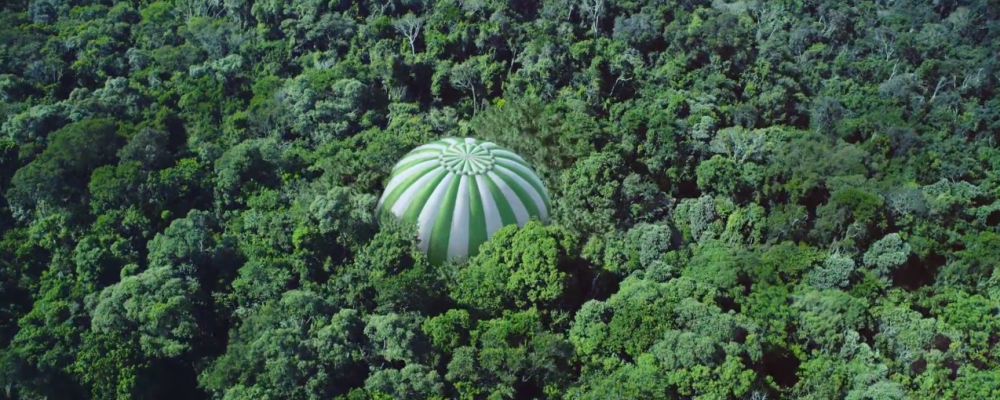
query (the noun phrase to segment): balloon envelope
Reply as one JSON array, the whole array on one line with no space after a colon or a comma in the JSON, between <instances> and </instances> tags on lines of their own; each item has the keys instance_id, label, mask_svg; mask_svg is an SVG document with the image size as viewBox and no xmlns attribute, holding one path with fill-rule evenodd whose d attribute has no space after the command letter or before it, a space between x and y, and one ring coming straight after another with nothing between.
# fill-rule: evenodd
<instances>
[{"instance_id":1,"label":"balloon envelope","mask_svg":"<svg viewBox=\"0 0 1000 400\"><path fill-rule=\"evenodd\" d=\"M493 143L471 139L446 138L417 147L406 155L394 166L388 183L377 205L377 213L390 212L400 219L417 225L419 237L418 247L432 263L438 264L446 260L465 259L478 253L479 246L491 238L496 231L505 226L515 224L522 228L532 216L547 223L549 219L550 199L540 179L524 159L516 154Z\"/></svg>"}]
</instances>

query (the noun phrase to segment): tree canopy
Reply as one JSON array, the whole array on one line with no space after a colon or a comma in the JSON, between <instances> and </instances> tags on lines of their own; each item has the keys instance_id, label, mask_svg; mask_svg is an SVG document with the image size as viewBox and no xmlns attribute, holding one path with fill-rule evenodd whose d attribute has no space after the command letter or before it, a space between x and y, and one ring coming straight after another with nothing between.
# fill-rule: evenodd
<instances>
[{"instance_id":1,"label":"tree canopy","mask_svg":"<svg viewBox=\"0 0 1000 400\"><path fill-rule=\"evenodd\" d=\"M467 399L874 400L1000 400L1000 39L1000 10L995 1L645 0L288 0L0 0L0 400L82 399L303 400ZM463 260L427 257L416 224L375 215L397 163L416 147L446 138L476 138L522 157L545 190L537 218L498 228Z\"/></svg>"}]
</instances>

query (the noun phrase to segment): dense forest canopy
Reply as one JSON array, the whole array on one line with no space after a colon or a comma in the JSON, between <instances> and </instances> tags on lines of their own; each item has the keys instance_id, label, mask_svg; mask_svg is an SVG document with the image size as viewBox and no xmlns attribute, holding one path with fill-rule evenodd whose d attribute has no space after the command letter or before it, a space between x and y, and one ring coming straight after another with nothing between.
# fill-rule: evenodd
<instances>
[{"instance_id":1,"label":"dense forest canopy","mask_svg":"<svg viewBox=\"0 0 1000 400\"><path fill-rule=\"evenodd\" d=\"M1000 400L1000 49L1000 8L993 0L713 0L4 0L0 15L0 400L80 399L355 400L364 399ZM373 215L394 163L414 147L444 137L472 137L505 146L529 161L549 190L552 223L504 227L467 261L432 264L416 246L414 226Z\"/></svg>"}]
</instances>

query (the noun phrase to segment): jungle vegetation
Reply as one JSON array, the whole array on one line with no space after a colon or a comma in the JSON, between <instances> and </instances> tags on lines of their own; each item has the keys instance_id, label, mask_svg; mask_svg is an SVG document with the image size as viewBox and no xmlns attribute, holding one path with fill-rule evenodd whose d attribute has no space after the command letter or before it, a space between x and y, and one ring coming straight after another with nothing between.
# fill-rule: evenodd
<instances>
[{"instance_id":1,"label":"jungle vegetation","mask_svg":"<svg viewBox=\"0 0 1000 400\"><path fill-rule=\"evenodd\" d=\"M4 0L0 10L0 399L13 400L72 399L360 400L365 399L1000 400L1000 50L1000 8L991 0L616 0ZM552 223L505 227L468 262L434 265L415 247L413 226L374 220L373 211L393 164L415 146L446 136L473 137L507 146L533 164L552 196Z\"/></svg>"}]
</instances>

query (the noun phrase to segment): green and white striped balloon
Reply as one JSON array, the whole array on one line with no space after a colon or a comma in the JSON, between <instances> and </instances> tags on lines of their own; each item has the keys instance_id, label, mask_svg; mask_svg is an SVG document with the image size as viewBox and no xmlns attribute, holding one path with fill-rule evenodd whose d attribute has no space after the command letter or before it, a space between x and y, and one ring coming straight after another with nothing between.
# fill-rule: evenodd
<instances>
[{"instance_id":1,"label":"green and white striped balloon","mask_svg":"<svg viewBox=\"0 0 1000 400\"><path fill-rule=\"evenodd\" d=\"M419 232L419 249L428 255L430 262L438 264L446 260L466 259L477 254L480 245L490 239L497 230L513 223L522 228L532 216L547 224L549 218L550 200L540 179L524 159L516 154L493 143L469 138L462 139L446 138L417 147L401 159L393 168L389 181L377 206L378 214L390 211L398 218L416 224Z\"/></svg>"}]
</instances>

